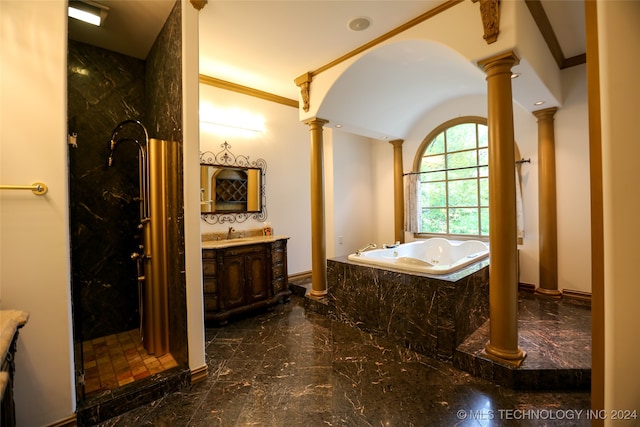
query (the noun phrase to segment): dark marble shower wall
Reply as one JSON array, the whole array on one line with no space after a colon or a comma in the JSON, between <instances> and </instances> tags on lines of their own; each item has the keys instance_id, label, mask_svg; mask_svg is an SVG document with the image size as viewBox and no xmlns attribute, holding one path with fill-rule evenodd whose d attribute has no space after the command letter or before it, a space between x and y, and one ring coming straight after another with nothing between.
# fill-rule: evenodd
<instances>
[{"instance_id":1,"label":"dark marble shower wall","mask_svg":"<svg viewBox=\"0 0 640 427\"><path fill-rule=\"evenodd\" d=\"M181 178L183 174L183 141L182 60L181 3L177 1L147 58L145 109L150 136L168 141L172 144L177 144L178 148L172 152L178 155L171 160L171 167L176 169L176 175ZM173 262L168 265L168 283L170 341L171 355L181 364L188 362L187 346L188 342L187 327L184 228L184 203L182 179L177 179L169 188L163 189L168 193L170 218L166 225L169 236L167 249Z\"/></svg>"},{"instance_id":2,"label":"dark marble shower wall","mask_svg":"<svg viewBox=\"0 0 640 427\"><path fill-rule=\"evenodd\" d=\"M71 255L75 333L77 339L85 340L137 328L139 323L137 274L135 262L129 256L137 250L136 234L139 220L137 147L133 144L121 144L115 154L113 167L107 168L110 136L115 126L125 119L144 120L145 65L144 61L92 46L69 40L68 53L68 107L69 133L77 133L77 149L69 145Z\"/></svg>"}]
</instances>

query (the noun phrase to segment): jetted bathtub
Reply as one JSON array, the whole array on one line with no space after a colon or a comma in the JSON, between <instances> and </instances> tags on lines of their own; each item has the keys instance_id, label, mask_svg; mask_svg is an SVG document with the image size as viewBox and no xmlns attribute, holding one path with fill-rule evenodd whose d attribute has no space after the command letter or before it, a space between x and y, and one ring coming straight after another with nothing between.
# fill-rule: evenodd
<instances>
[{"instance_id":1,"label":"jetted bathtub","mask_svg":"<svg viewBox=\"0 0 640 427\"><path fill-rule=\"evenodd\" d=\"M377 249L349 255L348 260L356 262L377 266L431 274L448 274L487 257L489 253L489 247L483 242L476 240L453 242L443 238L431 238L426 240L419 240L384 249Z\"/></svg>"}]
</instances>

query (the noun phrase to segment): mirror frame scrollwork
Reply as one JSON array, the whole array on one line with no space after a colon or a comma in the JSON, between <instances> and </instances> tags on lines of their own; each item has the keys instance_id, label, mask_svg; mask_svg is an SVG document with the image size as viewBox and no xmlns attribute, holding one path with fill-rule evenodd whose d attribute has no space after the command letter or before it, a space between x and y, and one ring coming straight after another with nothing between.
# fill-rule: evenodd
<instances>
[{"instance_id":1,"label":"mirror frame scrollwork","mask_svg":"<svg viewBox=\"0 0 640 427\"><path fill-rule=\"evenodd\" d=\"M239 223L243 223L249 219L253 219L262 222L266 221L267 217L266 200L266 174L267 164L265 160L261 158L252 161L249 156L241 155L234 155L231 151L231 145L226 141L219 146L223 149L217 153L210 151L205 151L200 153L200 166L209 166L224 167L246 169L260 169L260 190L261 206L260 211L250 212L205 212L201 213L201 219L210 224Z\"/></svg>"}]
</instances>

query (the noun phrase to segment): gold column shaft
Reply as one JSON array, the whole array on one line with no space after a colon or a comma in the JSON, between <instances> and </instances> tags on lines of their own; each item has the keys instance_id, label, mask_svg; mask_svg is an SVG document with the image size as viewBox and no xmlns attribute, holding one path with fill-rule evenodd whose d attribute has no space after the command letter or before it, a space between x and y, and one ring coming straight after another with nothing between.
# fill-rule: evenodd
<instances>
[{"instance_id":1,"label":"gold column shaft","mask_svg":"<svg viewBox=\"0 0 640 427\"><path fill-rule=\"evenodd\" d=\"M487 355L514 364L520 364L526 354L518 346L517 307L517 228L515 174L515 149L511 79L511 68L518 63L519 59L515 53L510 52L479 62L479 66L485 71L488 88L489 173L490 257L489 275L490 279L490 339L485 348Z\"/></svg>"},{"instance_id":2,"label":"gold column shaft","mask_svg":"<svg viewBox=\"0 0 640 427\"><path fill-rule=\"evenodd\" d=\"M159 356L169 352L168 274L168 233L167 226L169 218L169 188L171 184L171 169L169 163L168 142L156 139L150 139L148 148L150 197L149 203L150 219L145 225L145 230L149 230L145 235L145 254L150 258L145 258L145 277L143 315L143 344L148 353Z\"/></svg>"},{"instance_id":3,"label":"gold column shaft","mask_svg":"<svg viewBox=\"0 0 640 427\"><path fill-rule=\"evenodd\" d=\"M311 142L310 158L311 204L311 226L312 266L312 288L309 295L319 297L327 294L326 247L325 214L324 191L323 162L323 126L329 121L317 118L313 118L303 122L309 126Z\"/></svg>"},{"instance_id":4,"label":"gold column shaft","mask_svg":"<svg viewBox=\"0 0 640 427\"><path fill-rule=\"evenodd\" d=\"M404 203L403 164L403 154L402 145L404 141L400 139L389 141L393 146L394 174L394 236L395 240L404 243Z\"/></svg>"},{"instance_id":5,"label":"gold column shaft","mask_svg":"<svg viewBox=\"0 0 640 427\"><path fill-rule=\"evenodd\" d=\"M539 286L535 291L544 295L560 298L562 294L558 289L557 236L557 208L554 119L557 108L553 107L532 112L538 119L538 135L539 191Z\"/></svg>"}]
</instances>

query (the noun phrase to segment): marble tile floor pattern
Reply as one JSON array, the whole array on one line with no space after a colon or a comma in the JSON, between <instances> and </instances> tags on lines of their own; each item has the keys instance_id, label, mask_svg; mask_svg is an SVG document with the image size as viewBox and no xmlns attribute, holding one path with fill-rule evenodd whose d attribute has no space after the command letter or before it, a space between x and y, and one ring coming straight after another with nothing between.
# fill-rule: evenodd
<instances>
[{"instance_id":1,"label":"marble tile floor pattern","mask_svg":"<svg viewBox=\"0 0 640 427\"><path fill-rule=\"evenodd\" d=\"M88 398L147 377L178 365L170 353L157 357L148 354L141 343L138 329L128 331L83 342L83 364L85 372L85 393Z\"/></svg>"},{"instance_id":2,"label":"marble tile floor pattern","mask_svg":"<svg viewBox=\"0 0 640 427\"><path fill-rule=\"evenodd\" d=\"M521 391L497 385L454 368L451 363L435 360L387 343L383 338L373 336L322 315L304 310L304 298L294 295L289 303L276 306L274 310L236 320L223 328L206 328L206 355L208 379L104 422L98 426L306 426L590 426L584 412L590 408L589 391Z\"/></svg>"},{"instance_id":3,"label":"marble tile floor pattern","mask_svg":"<svg viewBox=\"0 0 640 427\"><path fill-rule=\"evenodd\" d=\"M585 302L566 298L557 300L538 296L531 292L521 291L519 295L518 327L519 339L519 347L527 353L521 365L516 369L489 359L484 350L485 344L489 339L489 320L474 332L458 347L454 356L454 366L480 377L517 389L589 389L591 377L591 322L590 309Z\"/></svg>"}]
</instances>

